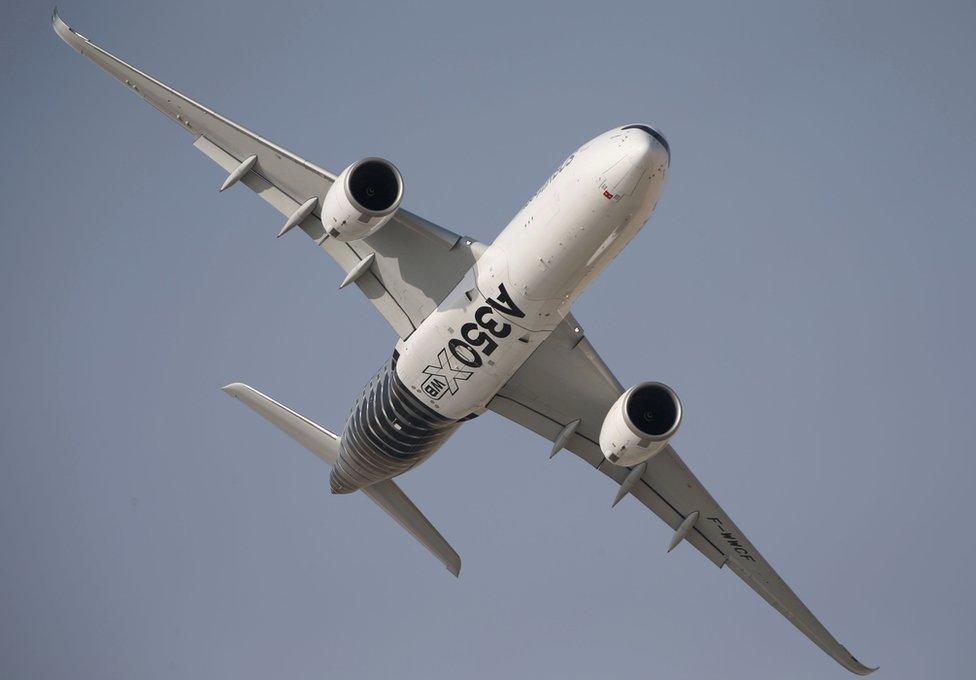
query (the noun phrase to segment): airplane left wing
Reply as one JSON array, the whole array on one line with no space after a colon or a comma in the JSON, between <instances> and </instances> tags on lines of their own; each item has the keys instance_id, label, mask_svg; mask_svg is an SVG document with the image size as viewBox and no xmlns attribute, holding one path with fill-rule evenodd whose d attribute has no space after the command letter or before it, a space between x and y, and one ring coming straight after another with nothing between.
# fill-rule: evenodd
<instances>
[{"instance_id":1,"label":"airplane left wing","mask_svg":"<svg viewBox=\"0 0 976 680\"><path fill-rule=\"evenodd\" d=\"M624 389L589 342L575 318L570 314L530 357L488 405L489 409L555 442L573 421L580 420L564 444L566 448L620 485L624 484L630 469L609 463L599 447L599 434L605 416ZM835 639L781 578L733 522L670 445L647 461L646 469L628 492L675 530L672 548L677 540L686 540L718 567L727 566L805 635L845 668L856 674L865 675L875 670L862 664Z\"/></svg>"},{"instance_id":2,"label":"airplane left wing","mask_svg":"<svg viewBox=\"0 0 976 680\"><path fill-rule=\"evenodd\" d=\"M326 238L316 207L296 224L347 273L361 273L354 281L400 337L406 337L432 312L480 256L484 246L438 226L401 208L387 225L365 239L349 242ZM313 197L322 200L336 178L334 174L261 137L242 126L229 120L116 57L77 32L62 20L55 9L52 19L54 30L67 44L121 82L130 90L195 137L194 146L227 171L230 182L243 184L288 218L302 215L301 208ZM362 263L369 265L366 271L356 269Z\"/></svg>"}]
</instances>

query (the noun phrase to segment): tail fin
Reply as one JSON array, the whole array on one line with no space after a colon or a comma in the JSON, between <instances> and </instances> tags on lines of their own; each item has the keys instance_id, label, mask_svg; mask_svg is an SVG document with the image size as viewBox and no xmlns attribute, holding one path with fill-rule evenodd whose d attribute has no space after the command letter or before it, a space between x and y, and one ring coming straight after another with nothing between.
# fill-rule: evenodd
<instances>
[{"instance_id":1,"label":"tail fin","mask_svg":"<svg viewBox=\"0 0 976 680\"><path fill-rule=\"evenodd\" d=\"M338 456L340 440L338 436L247 385L240 383L233 383L222 388L224 392L236 398L330 465L334 465ZM460 557L438 531L392 480L386 480L366 487L361 490L439 559L453 575L459 576L461 562Z\"/></svg>"}]
</instances>

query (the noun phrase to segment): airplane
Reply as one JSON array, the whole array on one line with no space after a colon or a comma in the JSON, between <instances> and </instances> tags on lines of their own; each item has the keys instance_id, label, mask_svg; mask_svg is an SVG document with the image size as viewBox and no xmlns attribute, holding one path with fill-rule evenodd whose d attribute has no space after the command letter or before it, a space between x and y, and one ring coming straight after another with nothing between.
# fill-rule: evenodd
<instances>
[{"instance_id":1,"label":"airplane","mask_svg":"<svg viewBox=\"0 0 976 680\"><path fill-rule=\"evenodd\" d=\"M630 495L674 529L667 551L687 541L718 568L727 567L845 669L862 676L873 672L837 641L786 584L707 491L670 444L682 421L682 404L672 388L652 380L625 389L597 353L570 310L574 301L640 230L656 207L670 164L670 146L661 132L646 124L621 125L595 137L570 154L490 245L442 228L400 207L404 184L398 168L385 158L363 158L335 175L223 117L109 53L64 23L55 7L52 22L58 36L194 137L194 146L228 173L219 192L241 183L287 218L276 236L302 231L346 272L338 288L356 285L399 336L392 354L358 396L340 437L244 383L233 383L222 388L330 465L333 494L365 493L458 577L461 557L392 480L428 459L463 423L490 410L552 441L550 459L565 448L617 484L613 507Z\"/></svg>"}]
</instances>

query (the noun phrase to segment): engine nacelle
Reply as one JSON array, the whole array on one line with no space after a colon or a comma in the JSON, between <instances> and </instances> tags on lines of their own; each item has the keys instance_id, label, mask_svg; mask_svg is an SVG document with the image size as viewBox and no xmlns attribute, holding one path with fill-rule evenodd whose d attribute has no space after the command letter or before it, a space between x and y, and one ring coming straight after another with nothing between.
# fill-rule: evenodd
<instances>
[{"instance_id":1,"label":"engine nacelle","mask_svg":"<svg viewBox=\"0 0 976 680\"><path fill-rule=\"evenodd\" d=\"M322 201L321 212L321 221L328 234L342 241L351 241L361 239L373 233L388 222L400 205L403 192L403 183L399 170L386 159L370 157L352 164L342 171Z\"/></svg>"},{"instance_id":2,"label":"engine nacelle","mask_svg":"<svg viewBox=\"0 0 976 680\"><path fill-rule=\"evenodd\" d=\"M677 431L681 423L682 411L681 403L676 394L670 387L658 382L645 382L629 389L620 396L607 413L601 429L599 441L602 452L609 461L617 465L631 467L654 456L664 448Z\"/></svg>"}]
</instances>

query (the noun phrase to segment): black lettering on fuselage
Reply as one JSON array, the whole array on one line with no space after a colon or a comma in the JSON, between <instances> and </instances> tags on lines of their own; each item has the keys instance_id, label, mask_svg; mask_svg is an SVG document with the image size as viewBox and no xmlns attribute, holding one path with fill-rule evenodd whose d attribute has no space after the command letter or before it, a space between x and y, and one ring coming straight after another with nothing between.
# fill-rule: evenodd
<instances>
[{"instance_id":1,"label":"black lettering on fuselage","mask_svg":"<svg viewBox=\"0 0 976 680\"><path fill-rule=\"evenodd\" d=\"M480 326L497 338L503 338L508 336L511 332L512 328L510 324L506 323L500 323L496 320L492 318L486 318L494 312L490 306L480 306L475 313L475 320L478 326Z\"/></svg>"},{"instance_id":2,"label":"black lettering on fuselage","mask_svg":"<svg viewBox=\"0 0 976 680\"><path fill-rule=\"evenodd\" d=\"M430 396L436 398L440 397L448 387L447 383L438 376L429 376L422 387L425 392Z\"/></svg>"},{"instance_id":3,"label":"black lettering on fuselage","mask_svg":"<svg viewBox=\"0 0 976 680\"><path fill-rule=\"evenodd\" d=\"M460 331L461 337L471 345L475 347L480 347L484 345L482 351L485 356L489 356L498 348L498 344L490 335L479 328L478 324L470 322L461 326ZM476 330L477 334L472 335Z\"/></svg>"},{"instance_id":4,"label":"black lettering on fuselage","mask_svg":"<svg viewBox=\"0 0 976 680\"><path fill-rule=\"evenodd\" d=\"M477 369L483 365L483 356L491 356L499 347L499 340L511 335L513 326L502 318L495 318L494 313L504 314L517 318L524 318L525 314L512 299L504 284L499 284L499 292L496 299L486 298L486 304L479 306L474 313L474 321L465 323L459 329L459 337L451 338L446 348L455 359L468 368ZM446 393L455 394L457 387L450 389L429 377L422 388L432 398L439 399ZM430 365L427 369L436 370L439 366Z\"/></svg>"},{"instance_id":5,"label":"black lettering on fuselage","mask_svg":"<svg viewBox=\"0 0 976 680\"><path fill-rule=\"evenodd\" d=\"M487 298L486 302L498 311L517 318L524 318L525 314L514 302L506 289L504 284L499 284L499 292L497 301L491 298Z\"/></svg>"},{"instance_id":6,"label":"black lettering on fuselage","mask_svg":"<svg viewBox=\"0 0 976 680\"><path fill-rule=\"evenodd\" d=\"M479 353L468 344L462 340L453 337L448 343L448 347L452 355L460 362L468 367L475 368L482 366L482 359Z\"/></svg>"}]
</instances>

